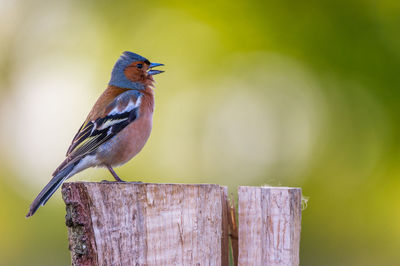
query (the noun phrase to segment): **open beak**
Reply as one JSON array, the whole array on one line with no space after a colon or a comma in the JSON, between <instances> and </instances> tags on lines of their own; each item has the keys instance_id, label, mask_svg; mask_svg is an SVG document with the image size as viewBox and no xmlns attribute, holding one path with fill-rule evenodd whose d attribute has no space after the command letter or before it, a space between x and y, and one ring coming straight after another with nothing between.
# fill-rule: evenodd
<instances>
[{"instance_id":1,"label":"open beak","mask_svg":"<svg viewBox=\"0 0 400 266\"><path fill-rule=\"evenodd\" d=\"M150 63L148 70L149 68L148 72L147 70L148 75L154 75L159 74L164 72L165 71L159 70L152 70L152 68L160 66L164 66L164 64L158 63Z\"/></svg>"}]
</instances>

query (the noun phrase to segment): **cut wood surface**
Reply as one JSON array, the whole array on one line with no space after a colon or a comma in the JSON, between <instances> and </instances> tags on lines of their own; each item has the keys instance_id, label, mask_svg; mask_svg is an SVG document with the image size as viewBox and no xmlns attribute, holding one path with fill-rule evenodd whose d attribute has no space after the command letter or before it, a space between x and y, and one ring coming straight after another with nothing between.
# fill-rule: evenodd
<instances>
[{"instance_id":1,"label":"cut wood surface","mask_svg":"<svg viewBox=\"0 0 400 266\"><path fill-rule=\"evenodd\" d=\"M301 221L301 188L271 187L249 187L243 186L238 188L239 234L239 265L265 265L274 266L299 265L299 252Z\"/></svg>"},{"instance_id":2,"label":"cut wood surface","mask_svg":"<svg viewBox=\"0 0 400 266\"><path fill-rule=\"evenodd\" d=\"M84 182L64 183L62 190L63 198L66 204L66 222L68 229L70 250L73 265L228 265L228 243L227 188L211 184L197 184L193 185L173 184L100 183Z\"/></svg>"}]
</instances>

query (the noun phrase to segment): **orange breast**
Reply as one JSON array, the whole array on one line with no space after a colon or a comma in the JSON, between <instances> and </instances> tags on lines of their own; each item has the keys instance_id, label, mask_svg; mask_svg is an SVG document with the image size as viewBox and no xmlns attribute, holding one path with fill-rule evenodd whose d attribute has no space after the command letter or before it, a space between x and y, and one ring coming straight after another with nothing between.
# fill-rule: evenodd
<instances>
[{"instance_id":1,"label":"orange breast","mask_svg":"<svg viewBox=\"0 0 400 266\"><path fill-rule=\"evenodd\" d=\"M100 159L105 165L115 166L124 164L140 152L146 143L150 135L152 127L152 122L154 103L153 93L144 93L142 100L138 118L105 144L99 147L98 159Z\"/></svg>"}]
</instances>

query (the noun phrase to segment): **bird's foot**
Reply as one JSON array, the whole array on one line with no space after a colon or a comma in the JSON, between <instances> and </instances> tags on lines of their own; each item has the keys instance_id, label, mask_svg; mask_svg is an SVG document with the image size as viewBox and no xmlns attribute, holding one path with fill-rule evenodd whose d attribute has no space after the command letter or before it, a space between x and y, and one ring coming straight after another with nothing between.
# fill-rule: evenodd
<instances>
[{"instance_id":1,"label":"bird's foot","mask_svg":"<svg viewBox=\"0 0 400 266\"><path fill-rule=\"evenodd\" d=\"M126 183L139 184L143 184L143 182L141 181L134 181L130 182L122 180L108 181L110 180L102 180L101 183Z\"/></svg>"},{"instance_id":2,"label":"bird's foot","mask_svg":"<svg viewBox=\"0 0 400 266\"><path fill-rule=\"evenodd\" d=\"M120 180L111 181L107 180L102 180L101 183L128 183L126 181Z\"/></svg>"}]
</instances>

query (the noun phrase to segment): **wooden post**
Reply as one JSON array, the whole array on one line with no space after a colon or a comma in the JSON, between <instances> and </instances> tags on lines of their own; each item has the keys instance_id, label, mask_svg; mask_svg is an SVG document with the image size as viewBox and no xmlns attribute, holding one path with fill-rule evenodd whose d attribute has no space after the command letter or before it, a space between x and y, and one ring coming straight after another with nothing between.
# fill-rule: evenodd
<instances>
[{"instance_id":1,"label":"wooden post","mask_svg":"<svg viewBox=\"0 0 400 266\"><path fill-rule=\"evenodd\" d=\"M227 188L211 184L190 185L174 184L99 183L82 182L64 184L62 190L63 198L66 204L66 223L68 227L69 242L71 253L72 265L228 265L228 230L227 207Z\"/></svg>"},{"instance_id":2,"label":"wooden post","mask_svg":"<svg viewBox=\"0 0 400 266\"><path fill-rule=\"evenodd\" d=\"M301 188L273 187L249 187L243 186L238 188L239 198L239 265L267 265L271 266L280 265L280 266L287 265L293 266L299 265L299 252L301 221Z\"/></svg>"}]
</instances>

